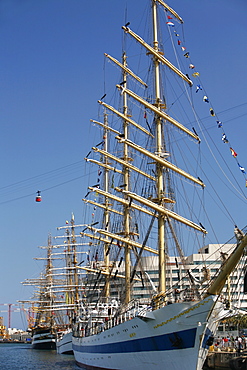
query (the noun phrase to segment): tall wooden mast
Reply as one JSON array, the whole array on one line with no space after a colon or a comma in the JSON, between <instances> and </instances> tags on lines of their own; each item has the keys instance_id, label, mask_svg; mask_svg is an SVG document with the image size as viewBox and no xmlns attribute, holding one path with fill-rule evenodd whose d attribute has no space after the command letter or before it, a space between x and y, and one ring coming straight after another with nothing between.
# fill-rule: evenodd
<instances>
[{"instance_id":1,"label":"tall wooden mast","mask_svg":"<svg viewBox=\"0 0 247 370\"><path fill-rule=\"evenodd\" d=\"M76 240L75 235L75 224L74 215L72 212L71 221L71 228L72 244L73 258L73 262L74 280L74 294L73 301L72 303L77 305L78 307L79 299L79 283L77 267L76 267L78 263L77 258Z\"/></svg>"},{"instance_id":2,"label":"tall wooden mast","mask_svg":"<svg viewBox=\"0 0 247 370\"><path fill-rule=\"evenodd\" d=\"M159 285L158 289L159 293L164 292L166 288L165 269L166 265L165 264L165 221L164 216L160 214L158 217L158 240L159 262ZM154 71L154 87L155 105L160 111L161 109L160 84L160 63L158 59L153 55ZM157 162L156 167L156 174L157 178L156 182L158 203L162 205L162 200L164 196L163 166ZM159 52L159 47L157 25L157 4L155 0L152 0L153 34L153 47L156 52ZM156 131L156 151L157 155L161 154L163 149L162 142L162 120L160 116L156 115L155 119Z\"/></svg>"},{"instance_id":3,"label":"tall wooden mast","mask_svg":"<svg viewBox=\"0 0 247 370\"><path fill-rule=\"evenodd\" d=\"M130 300L131 298L130 287L131 269L130 250L130 246L128 242L125 245L125 301L126 305ZM130 229L130 218L129 207L125 205L124 208L124 230L125 238L129 239ZM128 166L123 166L123 175L125 188L128 192L129 188L129 170ZM126 118L128 115L127 94L123 92L123 113ZM123 127L124 139L128 139L128 122L124 118L123 123ZM125 142L124 145L124 160L127 164L129 162L129 158L128 151L129 151L128 146ZM127 74L125 70L123 70L123 77L124 87L127 88ZM124 67L127 67L127 59L126 54L124 51L122 62Z\"/></svg>"},{"instance_id":4,"label":"tall wooden mast","mask_svg":"<svg viewBox=\"0 0 247 370\"><path fill-rule=\"evenodd\" d=\"M109 299L110 293L110 289L109 268L109 254L108 250L109 246L108 236L106 236L106 241L104 244L104 259L105 271L107 272L105 285L104 290L104 296ZM104 189L107 194L109 191L109 171L107 166L108 166L108 156L104 156L104 165L105 163L104 172ZM109 231L109 224L110 220L109 213L109 199L106 195L105 198L105 202L104 207L105 205L104 218L104 227L106 231ZM104 113L104 150L107 154L108 150L108 118L106 113Z\"/></svg>"}]
</instances>

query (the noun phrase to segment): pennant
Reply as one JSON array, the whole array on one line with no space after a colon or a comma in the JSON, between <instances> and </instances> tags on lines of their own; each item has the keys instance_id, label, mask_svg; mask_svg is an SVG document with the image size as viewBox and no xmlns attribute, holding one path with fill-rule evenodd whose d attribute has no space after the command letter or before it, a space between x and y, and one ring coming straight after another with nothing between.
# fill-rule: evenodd
<instances>
[{"instance_id":1,"label":"pennant","mask_svg":"<svg viewBox=\"0 0 247 370\"><path fill-rule=\"evenodd\" d=\"M211 116L215 116L214 110L211 108L210 107L210 112Z\"/></svg>"},{"instance_id":2,"label":"pennant","mask_svg":"<svg viewBox=\"0 0 247 370\"><path fill-rule=\"evenodd\" d=\"M185 52L186 48L182 46L181 48L183 52L184 50Z\"/></svg>"},{"instance_id":3,"label":"pennant","mask_svg":"<svg viewBox=\"0 0 247 370\"><path fill-rule=\"evenodd\" d=\"M178 37L180 36L178 35L180 34L176 33L176 31L173 32L175 32L175 36Z\"/></svg>"},{"instance_id":4,"label":"pennant","mask_svg":"<svg viewBox=\"0 0 247 370\"><path fill-rule=\"evenodd\" d=\"M170 26L174 27L175 26L174 23L170 22L166 22L167 25Z\"/></svg>"},{"instance_id":5,"label":"pennant","mask_svg":"<svg viewBox=\"0 0 247 370\"><path fill-rule=\"evenodd\" d=\"M178 41L178 45L181 45L181 41L179 39Z\"/></svg>"},{"instance_id":6,"label":"pennant","mask_svg":"<svg viewBox=\"0 0 247 370\"><path fill-rule=\"evenodd\" d=\"M145 111L144 114L144 118L147 118L147 115Z\"/></svg>"},{"instance_id":7,"label":"pennant","mask_svg":"<svg viewBox=\"0 0 247 370\"><path fill-rule=\"evenodd\" d=\"M200 75L200 73L199 72L195 72L191 75L194 77L199 77Z\"/></svg>"},{"instance_id":8,"label":"pennant","mask_svg":"<svg viewBox=\"0 0 247 370\"><path fill-rule=\"evenodd\" d=\"M204 96L203 99L203 101L209 103L208 97L206 96Z\"/></svg>"},{"instance_id":9,"label":"pennant","mask_svg":"<svg viewBox=\"0 0 247 370\"><path fill-rule=\"evenodd\" d=\"M230 147L231 154L232 154L235 159L237 157L237 153Z\"/></svg>"},{"instance_id":10,"label":"pennant","mask_svg":"<svg viewBox=\"0 0 247 370\"><path fill-rule=\"evenodd\" d=\"M228 140L225 134L224 135L223 133L222 138L223 143L228 143Z\"/></svg>"},{"instance_id":11,"label":"pennant","mask_svg":"<svg viewBox=\"0 0 247 370\"><path fill-rule=\"evenodd\" d=\"M199 85L197 85L196 88L196 93L200 90L202 90L202 87Z\"/></svg>"},{"instance_id":12,"label":"pennant","mask_svg":"<svg viewBox=\"0 0 247 370\"><path fill-rule=\"evenodd\" d=\"M238 165L242 173L246 174L245 169L246 168L242 167L238 162Z\"/></svg>"},{"instance_id":13,"label":"pennant","mask_svg":"<svg viewBox=\"0 0 247 370\"><path fill-rule=\"evenodd\" d=\"M168 15L167 18L170 19L174 19L172 17Z\"/></svg>"},{"instance_id":14,"label":"pennant","mask_svg":"<svg viewBox=\"0 0 247 370\"><path fill-rule=\"evenodd\" d=\"M221 128L223 124L221 121L216 121L219 129L220 128Z\"/></svg>"},{"instance_id":15,"label":"pennant","mask_svg":"<svg viewBox=\"0 0 247 370\"><path fill-rule=\"evenodd\" d=\"M192 64L190 64L189 67L190 69L194 69L196 67Z\"/></svg>"},{"instance_id":16,"label":"pennant","mask_svg":"<svg viewBox=\"0 0 247 370\"><path fill-rule=\"evenodd\" d=\"M189 52L187 52L183 55L187 58L191 57L189 56Z\"/></svg>"}]
</instances>

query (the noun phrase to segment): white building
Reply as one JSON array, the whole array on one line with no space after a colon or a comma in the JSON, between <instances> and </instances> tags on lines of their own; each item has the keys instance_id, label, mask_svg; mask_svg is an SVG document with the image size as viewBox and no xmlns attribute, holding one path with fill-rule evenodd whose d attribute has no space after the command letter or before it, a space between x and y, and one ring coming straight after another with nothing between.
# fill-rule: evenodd
<instances>
[{"instance_id":1,"label":"white building","mask_svg":"<svg viewBox=\"0 0 247 370\"><path fill-rule=\"evenodd\" d=\"M236 244L210 244L198 250L198 254L193 254L186 257L179 257L171 256L167 257L166 270L166 288L169 293L165 299L174 301L175 297L175 289L179 290L180 294L186 299L192 299L197 289L206 291L211 279L217 275L229 253L236 247ZM157 290L159 281L158 274L158 256L152 257L141 257L142 271L138 266L136 276L140 279L134 282L132 299L141 298L145 301L150 303L150 300ZM231 307L238 307L247 308L247 294L244 294L244 278L245 274L244 269L246 257L244 256L225 285L222 294L222 300L230 301ZM85 286L85 290L89 292L91 288L98 289L99 297L104 283L104 276L92 273L87 279ZM111 296L118 298L124 290L124 279L111 279ZM112 271L112 277L117 272L123 275L124 269L124 263L122 263L121 268L117 267ZM103 261L98 261L97 268L104 265Z\"/></svg>"},{"instance_id":2,"label":"white building","mask_svg":"<svg viewBox=\"0 0 247 370\"><path fill-rule=\"evenodd\" d=\"M236 247L236 244L209 244L199 250L197 254L193 254L183 258L184 262L182 265L182 258L172 256L168 257L166 267L167 271L166 278L166 287L173 293L174 289L179 289L181 293L191 289L191 281L198 287L202 284L205 290L208 286L209 280L216 276L219 270L222 266L229 253ZM246 257L244 256L236 268L224 287L222 297L230 300L232 306L247 308L247 294L244 294L244 287L245 265ZM150 298L150 293L152 293L152 283L157 289L158 285L158 256L154 257L146 257L142 258L142 264L144 265L144 269L148 274L151 281L143 287L141 282L135 283L134 288L134 298Z\"/></svg>"}]
</instances>

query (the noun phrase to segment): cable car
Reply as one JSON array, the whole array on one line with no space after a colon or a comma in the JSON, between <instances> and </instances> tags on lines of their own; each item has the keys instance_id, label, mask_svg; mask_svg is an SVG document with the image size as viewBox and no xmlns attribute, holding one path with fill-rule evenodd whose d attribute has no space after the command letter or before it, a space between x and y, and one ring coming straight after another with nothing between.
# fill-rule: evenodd
<instances>
[{"instance_id":1,"label":"cable car","mask_svg":"<svg viewBox=\"0 0 247 370\"><path fill-rule=\"evenodd\" d=\"M42 200L40 193L42 192L38 191L37 190L36 201L37 202L41 202Z\"/></svg>"}]
</instances>

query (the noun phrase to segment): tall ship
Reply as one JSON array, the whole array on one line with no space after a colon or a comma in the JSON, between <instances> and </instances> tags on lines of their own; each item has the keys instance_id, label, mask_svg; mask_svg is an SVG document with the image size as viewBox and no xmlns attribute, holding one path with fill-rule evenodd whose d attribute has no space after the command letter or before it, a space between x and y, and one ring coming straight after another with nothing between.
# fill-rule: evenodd
<instances>
[{"instance_id":1,"label":"tall ship","mask_svg":"<svg viewBox=\"0 0 247 370\"><path fill-rule=\"evenodd\" d=\"M76 315L79 303L79 294L84 289L82 279L83 272L77 270L77 264L82 264L81 256L87 252L76 250L81 243L76 241L74 218L73 213L70 222L66 220L66 225L56 228L63 231L63 235L57 235L53 239L59 242L52 243L52 238L49 234L48 241L48 245L39 247L47 252L45 257L36 257L35 260L40 260L45 262L42 272L39 278L27 279L22 283L26 285L36 286L36 290L31 300L23 302L29 304L33 317L32 323L30 323L30 329L32 333L32 348L37 349L46 349L56 350L60 354L73 354L72 345L72 323Z\"/></svg>"},{"instance_id":2,"label":"tall ship","mask_svg":"<svg viewBox=\"0 0 247 370\"><path fill-rule=\"evenodd\" d=\"M86 369L148 370L152 369L197 370L202 369L219 320L230 314L230 297L222 294L231 274L243 256L247 241L246 233L235 227L235 237L227 254L221 251L221 261L214 276L210 276L205 263L204 276L198 279L195 272L188 267L186 255L191 248L201 249L205 244L207 233L202 214L204 210L205 175L200 152L202 127L195 111L192 92L203 93L203 89L197 79L199 74L191 62L189 53L183 48L183 57L188 69L184 72L178 56L168 60L166 54L182 44L180 31L183 20L178 13L162 0L150 0L151 31L147 32L153 41L146 41L135 32L127 21L123 28L124 47L121 61L106 53L106 58L120 73L112 95L105 91L98 103L102 111L98 120L92 120L93 125L99 128L99 140L85 158L94 177L84 198L86 223L81 235L89 244L87 265L77 267L86 273L84 295L80 297L80 307L73 326L73 351L77 364ZM179 275L175 283L169 277L172 272L170 256L174 256L174 265L180 266ZM173 45L169 47L161 38L164 28ZM158 280L152 279L152 270L158 266ZM212 108L209 109L211 116L215 116ZM145 292L136 296L137 290ZM205 94L203 98L206 104L208 99ZM137 52L131 54L133 46Z\"/></svg>"},{"instance_id":3,"label":"tall ship","mask_svg":"<svg viewBox=\"0 0 247 370\"><path fill-rule=\"evenodd\" d=\"M28 284L35 285L38 287L38 291L36 293L36 299L35 303L36 307L36 312L34 324L31 329L32 337L32 348L35 349L48 350L52 350L56 349L56 325L54 316L51 308L53 305L55 296L52 291L53 283L53 279L51 274L52 268L52 251L51 238L49 235L48 240L48 244L46 248L47 252L47 256L45 258L46 263L45 266L45 271L41 274L39 279L26 282Z\"/></svg>"},{"instance_id":4,"label":"tall ship","mask_svg":"<svg viewBox=\"0 0 247 370\"><path fill-rule=\"evenodd\" d=\"M72 214L70 223L67 221L65 226L58 227L57 229L66 232L62 235L54 237L63 242L56 245L57 248L64 249L55 252L54 255L63 262L54 269L57 278L59 277L63 279L56 288L56 294L62 296L64 299L63 303L59 305L58 309L63 311L63 326L62 330L57 331L56 348L58 354L73 354L72 345L72 326L78 312L79 304L79 296L84 290L83 280L82 276L84 275L82 271L78 271L77 264L82 265L84 261L82 259L86 252L77 249L82 244L76 240L75 227L79 226L81 225L75 225L74 214Z\"/></svg>"}]
</instances>

